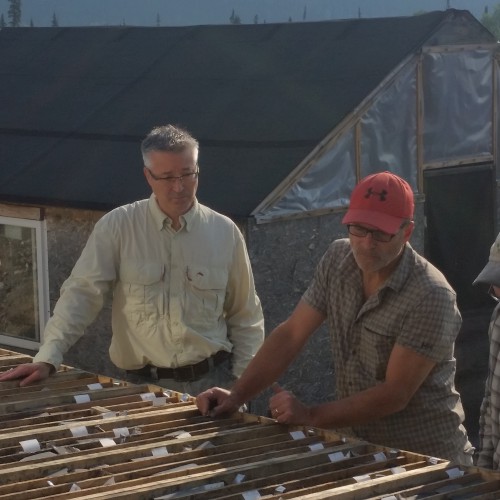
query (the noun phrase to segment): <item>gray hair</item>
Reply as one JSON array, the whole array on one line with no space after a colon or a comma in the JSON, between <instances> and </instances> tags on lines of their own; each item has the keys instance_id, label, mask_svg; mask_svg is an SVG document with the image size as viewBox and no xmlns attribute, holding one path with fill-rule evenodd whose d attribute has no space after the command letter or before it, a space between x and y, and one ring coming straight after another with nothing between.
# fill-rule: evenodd
<instances>
[{"instance_id":1,"label":"gray hair","mask_svg":"<svg viewBox=\"0 0 500 500\"><path fill-rule=\"evenodd\" d=\"M156 127L151 130L141 143L141 149L144 165L149 168L149 162L147 156L150 152L156 151L177 152L182 152L191 149L197 152L199 148L199 144L197 140L191 136L189 132L179 127L168 124L168 125Z\"/></svg>"}]
</instances>

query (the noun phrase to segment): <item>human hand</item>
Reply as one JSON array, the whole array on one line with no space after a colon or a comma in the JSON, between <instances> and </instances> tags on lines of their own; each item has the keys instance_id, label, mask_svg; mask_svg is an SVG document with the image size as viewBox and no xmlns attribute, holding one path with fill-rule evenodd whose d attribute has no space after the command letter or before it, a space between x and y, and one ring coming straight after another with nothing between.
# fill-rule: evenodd
<instances>
[{"instance_id":1,"label":"human hand","mask_svg":"<svg viewBox=\"0 0 500 500\"><path fill-rule=\"evenodd\" d=\"M240 406L235 396L231 391L218 387L214 387L199 394L196 398L196 404L203 416L216 417L220 415L236 412Z\"/></svg>"},{"instance_id":2,"label":"human hand","mask_svg":"<svg viewBox=\"0 0 500 500\"><path fill-rule=\"evenodd\" d=\"M22 364L1 374L0 375L0 382L15 380L21 378L19 386L23 387L38 381L48 378L51 372L54 367L51 364L42 362L38 362L34 363L30 363Z\"/></svg>"},{"instance_id":3,"label":"human hand","mask_svg":"<svg viewBox=\"0 0 500 500\"><path fill-rule=\"evenodd\" d=\"M304 425L308 425L310 421L310 409L297 399L291 391L284 390L276 382L271 386L275 394L269 399L269 406L272 416L277 422L285 424Z\"/></svg>"}]
</instances>

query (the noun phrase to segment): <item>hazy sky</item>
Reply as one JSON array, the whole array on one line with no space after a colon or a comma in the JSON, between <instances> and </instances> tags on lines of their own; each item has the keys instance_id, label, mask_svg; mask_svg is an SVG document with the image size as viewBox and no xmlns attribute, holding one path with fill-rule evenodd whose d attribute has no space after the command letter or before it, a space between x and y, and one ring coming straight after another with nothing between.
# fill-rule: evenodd
<instances>
[{"instance_id":1,"label":"hazy sky","mask_svg":"<svg viewBox=\"0 0 500 500\"><path fill-rule=\"evenodd\" d=\"M32 20L35 26L50 26L54 12L60 26L97 25L116 25L121 24L151 26L155 25L159 14L161 25L227 24L233 8L244 23L251 23L257 15L259 22L287 22L290 16L293 21L302 21L306 6L306 20L310 21L358 17L358 8L363 17L379 17L412 15L418 11L445 10L448 4L452 8L468 10L480 20L486 6L492 11L495 5L500 4L500 0L262 0L22 0L22 24L28 26ZM7 22L8 0L0 0L0 10Z\"/></svg>"}]
</instances>

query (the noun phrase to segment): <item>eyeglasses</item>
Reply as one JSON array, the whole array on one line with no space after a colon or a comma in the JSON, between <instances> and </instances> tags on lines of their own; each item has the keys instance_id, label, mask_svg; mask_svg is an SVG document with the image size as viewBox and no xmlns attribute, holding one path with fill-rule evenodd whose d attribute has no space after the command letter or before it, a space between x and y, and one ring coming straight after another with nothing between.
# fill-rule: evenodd
<instances>
[{"instance_id":1,"label":"eyeglasses","mask_svg":"<svg viewBox=\"0 0 500 500\"><path fill-rule=\"evenodd\" d=\"M348 224L348 232L352 235L359 237L366 237L369 233L373 239L379 242L389 242L394 238L395 234L391 234L378 230L372 230L358 225Z\"/></svg>"},{"instance_id":2,"label":"eyeglasses","mask_svg":"<svg viewBox=\"0 0 500 500\"><path fill-rule=\"evenodd\" d=\"M195 180L199 173L199 169L194 172L190 172L179 176L168 176L164 177L156 176L148 167L148 171L152 178L157 181L164 181L168 184L173 186L178 180L182 185L185 182L191 182Z\"/></svg>"},{"instance_id":3,"label":"eyeglasses","mask_svg":"<svg viewBox=\"0 0 500 500\"><path fill-rule=\"evenodd\" d=\"M490 285L489 290L488 288L488 293L492 299L496 302L499 302L500 300L497 296L493 287L493 285Z\"/></svg>"}]
</instances>

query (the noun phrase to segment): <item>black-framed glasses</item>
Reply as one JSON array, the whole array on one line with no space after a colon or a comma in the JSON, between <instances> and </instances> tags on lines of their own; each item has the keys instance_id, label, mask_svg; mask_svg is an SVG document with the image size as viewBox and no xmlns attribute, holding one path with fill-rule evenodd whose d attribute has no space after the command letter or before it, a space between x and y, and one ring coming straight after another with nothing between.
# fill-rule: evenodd
<instances>
[{"instance_id":1,"label":"black-framed glasses","mask_svg":"<svg viewBox=\"0 0 500 500\"><path fill-rule=\"evenodd\" d=\"M199 173L199 169L193 172L189 172L185 174L178 176L164 176L166 177L157 176L148 168L149 173L154 180L159 181L163 181L170 185L174 186L178 180L182 185L185 182L193 182L197 177Z\"/></svg>"},{"instance_id":2,"label":"black-framed glasses","mask_svg":"<svg viewBox=\"0 0 500 500\"><path fill-rule=\"evenodd\" d=\"M378 230L373 230L360 226L353 224L348 224L347 227L350 234L354 236L361 237L366 237L369 233L373 239L379 242L389 242L394 238L395 234L391 234Z\"/></svg>"},{"instance_id":3,"label":"black-framed glasses","mask_svg":"<svg viewBox=\"0 0 500 500\"><path fill-rule=\"evenodd\" d=\"M488 293L492 299L496 302L499 302L500 300L497 296L493 287L493 285L490 285L489 290L488 288Z\"/></svg>"}]
</instances>

